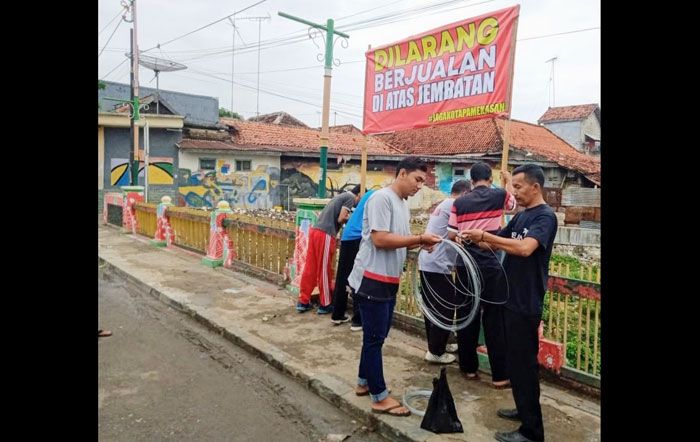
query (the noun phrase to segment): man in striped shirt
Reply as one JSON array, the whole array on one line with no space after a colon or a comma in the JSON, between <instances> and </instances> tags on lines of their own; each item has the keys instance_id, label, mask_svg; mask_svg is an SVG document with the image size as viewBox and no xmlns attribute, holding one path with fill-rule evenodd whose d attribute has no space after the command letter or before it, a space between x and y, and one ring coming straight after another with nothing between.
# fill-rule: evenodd
<instances>
[{"instance_id":1,"label":"man in striped shirt","mask_svg":"<svg viewBox=\"0 0 700 442\"><path fill-rule=\"evenodd\" d=\"M477 162L471 167L470 176L474 187L470 193L456 199L452 207L448 226L450 239L454 239L458 231L477 228L496 234L500 229L501 218L505 211L513 211L516 206L510 175L507 171L501 171L501 178L504 189L492 187L492 171L490 166L483 162ZM482 281L481 304L480 308L483 315L484 333L492 376L493 387L500 389L508 388L510 384L506 366L503 309L507 294L507 288L503 271L497 255L492 250L483 250L474 244L467 244L466 249L475 260L481 273ZM458 352L460 369L467 379L478 379L478 364L477 348L482 315L477 314L472 322L466 327L458 332ZM460 292L465 292L463 285L468 279L466 268L459 258L457 262L457 296ZM473 307L474 298L470 296L461 311L462 317Z\"/></svg>"}]
</instances>

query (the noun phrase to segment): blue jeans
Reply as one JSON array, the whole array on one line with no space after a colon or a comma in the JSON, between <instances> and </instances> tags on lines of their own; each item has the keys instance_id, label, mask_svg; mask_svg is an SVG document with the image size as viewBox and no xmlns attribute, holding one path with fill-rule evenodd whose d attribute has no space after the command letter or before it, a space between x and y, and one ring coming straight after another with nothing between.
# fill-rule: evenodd
<instances>
[{"instance_id":1,"label":"blue jeans","mask_svg":"<svg viewBox=\"0 0 700 442\"><path fill-rule=\"evenodd\" d=\"M368 385L372 402L378 402L389 396L383 374L382 347L390 329L396 298L386 301L371 300L361 296L356 296L362 320L363 334L363 343L361 352L358 376L358 385L363 386Z\"/></svg>"}]
</instances>

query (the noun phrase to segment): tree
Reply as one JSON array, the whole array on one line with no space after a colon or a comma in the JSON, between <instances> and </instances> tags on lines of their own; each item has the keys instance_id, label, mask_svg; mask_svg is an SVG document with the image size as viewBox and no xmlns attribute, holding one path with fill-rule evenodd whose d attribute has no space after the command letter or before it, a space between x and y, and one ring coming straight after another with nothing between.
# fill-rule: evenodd
<instances>
[{"instance_id":1,"label":"tree","mask_svg":"<svg viewBox=\"0 0 700 442\"><path fill-rule=\"evenodd\" d=\"M103 81L98 80L98 90L104 90L106 87L106 83L102 82ZM101 110L101 107L98 100L98 110Z\"/></svg>"},{"instance_id":2,"label":"tree","mask_svg":"<svg viewBox=\"0 0 700 442\"><path fill-rule=\"evenodd\" d=\"M220 107L219 110L219 116L221 117L225 117L237 119L241 120L243 119L237 112L233 112L226 109L227 108Z\"/></svg>"}]
</instances>

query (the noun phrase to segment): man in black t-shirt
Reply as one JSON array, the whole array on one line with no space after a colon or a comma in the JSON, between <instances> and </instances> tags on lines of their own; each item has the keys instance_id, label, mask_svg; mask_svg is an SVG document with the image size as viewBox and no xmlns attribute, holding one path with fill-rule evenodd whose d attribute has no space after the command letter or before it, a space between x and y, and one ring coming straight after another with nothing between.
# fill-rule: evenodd
<instances>
[{"instance_id":1,"label":"man in black t-shirt","mask_svg":"<svg viewBox=\"0 0 700 442\"><path fill-rule=\"evenodd\" d=\"M513 193L519 206L525 209L517 214L497 235L478 229L462 230L459 237L478 244L482 248L500 249L507 253L503 265L508 278L509 294L504 313L506 340L506 357L516 409L497 411L498 417L522 422L520 428L511 432L495 432L496 439L503 442L530 441L544 441L544 431L539 397L540 393L537 355L539 347L538 328L541 319L544 295L547 287L548 265L557 229L557 219L552 209L545 202L543 196L544 175L541 167L533 164L527 164L512 170Z\"/></svg>"}]
</instances>

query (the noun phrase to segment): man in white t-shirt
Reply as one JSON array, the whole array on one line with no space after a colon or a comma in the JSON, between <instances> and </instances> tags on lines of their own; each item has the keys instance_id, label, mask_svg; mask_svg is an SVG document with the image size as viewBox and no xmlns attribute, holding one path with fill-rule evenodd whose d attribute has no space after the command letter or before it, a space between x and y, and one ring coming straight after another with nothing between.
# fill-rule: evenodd
<instances>
[{"instance_id":1,"label":"man in white t-shirt","mask_svg":"<svg viewBox=\"0 0 700 442\"><path fill-rule=\"evenodd\" d=\"M359 396L370 395L372 411L397 416L408 416L411 412L388 393L383 374L382 347L390 329L396 297L408 247L423 247L432 251L432 246L440 242L440 237L431 233L411 235L409 225L410 213L405 200L419 191L425 181L428 169L426 162L417 157L406 157L397 164L395 181L389 186L377 191L367 200L362 225L362 240L348 283L355 293L362 319L363 339L358 375L358 384L354 392Z\"/></svg>"}]
</instances>

